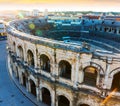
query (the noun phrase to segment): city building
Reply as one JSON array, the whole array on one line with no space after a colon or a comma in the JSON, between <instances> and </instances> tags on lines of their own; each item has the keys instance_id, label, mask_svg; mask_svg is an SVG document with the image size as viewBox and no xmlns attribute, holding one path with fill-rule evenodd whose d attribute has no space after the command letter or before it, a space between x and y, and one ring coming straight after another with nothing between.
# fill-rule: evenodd
<instances>
[{"instance_id":1,"label":"city building","mask_svg":"<svg viewBox=\"0 0 120 106\"><path fill-rule=\"evenodd\" d=\"M120 16L118 15L111 15L113 14L108 15L105 13L103 13L101 17L100 18L100 19L105 20L118 21L120 21Z\"/></svg>"},{"instance_id":2,"label":"city building","mask_svg":"<svg viewBox=\"0 0 120 106\"><path fill-rule=\"evenodd\" d=\"M21 19L21 14L23 18L26 17L32 16L32 12L31 11L23 10L19 10L18 9L17 14Z\"/></svg>"},{"instance_id":3,"label":"city building","mask_svg":"<svg viewBox=\"0 0 120 106\"><path fill-rule=\"evenodd\" d=\"M120 61L120 43L115 40L109 39L108 35L115 34L115 38L119 35L118 31L114 32L110 31L110 33L106 32L109 28L106 29L106 31L104 26L106 22L101 20L81 20L79 24L71 24L74 20L68 21L62 21L60 26L55 25L54 20L51 25L46 19L38 18L40 19L26 19L13 21L9 23L7 27L8 39L8 48L7 46L8 54L8 66L9 72L13 79L14 80L18 80L18 83L23 86L28 92L32 94L34 98L36 98L38 102L42 102L50 106L120 106ZM116 21L115 23L111 24L111 28L116 22L115 28L120 28ZM101 31L105 35L101 37L99 34ZM68 22L69 26L63 26ZM96 31L100 31L96 35L95 34ZM101 30L97 29L99 25Z\"/></svg>"},{"instance_id":4,"label":"city building","mask_svg":"<svg viewBox=\"0 0 120 106\"><path fill-rule=\"evenodd\" d=\"M83 15L79 18L84 19L99 19L101 17L97 15Z\"/></svg>"},{"instance_id":5,"label":"city building","mask_svg":"<svg viewBox=\"0 0 120 106\"><path fill-rule=\"evenodd\" d=\"M35 16L39 16L39 13L40 11L36 9L35 8L32 12L32 15Z\"/></svg>"}]
</instances>

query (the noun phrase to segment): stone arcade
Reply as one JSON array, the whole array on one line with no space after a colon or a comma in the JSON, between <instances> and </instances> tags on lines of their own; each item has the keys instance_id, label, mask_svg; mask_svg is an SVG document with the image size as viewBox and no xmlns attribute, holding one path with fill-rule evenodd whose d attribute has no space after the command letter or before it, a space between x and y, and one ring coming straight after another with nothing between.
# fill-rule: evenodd
<instances>
[{"instance_id":1,"label":"stone arcade","mask_svg":"<svg viewBox=\"0 0 120 106\"><path fill-rule=\"evenodd\" d=\"M79 40L80 45L76 45L71 42L66 44L64 41L55 40L47 38L42 37L34 36L32 34L27 28L29 29L27 25L32 22L35 23L39 22L40 26L44 27L44 22L46 25L46 20L42 19L29 19L25 20L22 20L10 22L7 28L8 38L8 66L10 74L18 80L20 84L24 86L27 91L32 94L36 98L38 102L40 101L50 106L120 106L120 77L120 56L119 54L120 50L114 47L115 45L112 46L103 41L102 43L98 42L91 39L91 42L84 44L85 43L81 37L80 42ZM110 99L105 104L101 104L103 101L116 87L118 91L114 93ZM19 27L21 30L19 31Z\"/></svg>"}]
</instances>

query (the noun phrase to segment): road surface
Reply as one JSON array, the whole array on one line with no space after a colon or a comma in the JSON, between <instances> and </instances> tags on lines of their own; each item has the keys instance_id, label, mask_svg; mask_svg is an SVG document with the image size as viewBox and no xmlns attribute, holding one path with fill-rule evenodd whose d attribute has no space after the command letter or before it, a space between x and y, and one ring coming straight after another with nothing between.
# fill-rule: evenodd
<instances>
[{"instance_id":1,"label":"road surface","mask_svg":"<svg viewBox=\"0 0 120 106\"><path fill-rule=\"evenodd\" d=\"M0 106L35 106L31 101L24 96L14 84L10 78L7 70L6 63L7 54L6 51L6 41L0 41Z\"/></svg>"}]
</instances>

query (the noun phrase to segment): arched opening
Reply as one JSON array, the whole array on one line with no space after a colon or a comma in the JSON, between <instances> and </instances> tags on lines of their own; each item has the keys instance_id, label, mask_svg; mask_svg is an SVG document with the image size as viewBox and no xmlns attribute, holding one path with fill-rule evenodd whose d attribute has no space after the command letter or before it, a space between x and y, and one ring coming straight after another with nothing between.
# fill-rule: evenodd
<instances>
[{"instance_id":1,"label":"arched opening","mask_svg":"<svg viewBox=\"0 0 120 106\"><path fill-rule=\"evenodd\" d=\"M27 59L28 65L32 66L33 68L34 66L34 56L31 50L28 50L27 55Z\"/></svg>"},{"instance_id":2,"label":"arched opening","mask_svg":"<svg viewBox=\"0 0 120 106\"><path fill-rule=\"evenodd\" d=\"M35 81L30 80L30 84L31 92L35 97L36 95L36 86L34 82Z\"/></svg>"},{"instance_id":3,"label":"arched opening","mask_svg":"<svg viewBox=\"0 0 120 106\"><path fill-rule=\"evenodd\" d=\"M117 91L120 91L120 72L114 75L112 85L111 90L117 89Z\"/></svg>"},{"instance_id":4,"label":"arched opening","mask_svg":"<svg viewBox=\"0 0 120 106\"><path fill-rule=\"evenodd\" d=\"M51 96L49 90L45 88L42 88L42 102L48 105L49 106L51 106Z\"/></svg>"},{"instance_id":5,"label":"arched opening","mask_svg":"<svg viewBox=\"0 0 120 106\"><path fill-rule=\"evenodd\" d=\"M90 66L84 69L84 82L86 85L95 86L96 86L97 76L97 69L94 67Z\"/></svg>"},{"instance_id":6,"label":"arched opening","mask_svg":"<svg viewBox=\"0 0 120 106\"><path fill-rule=\"evenodd\" d=\"M26 81L27 81L26 77L24 73L22 73L23 85L24 86L26 87Z\"/></svg>"},{"instance_id":7,"label":"arched opening","mask_svg":"<svg viewBox=\"0 0 120 106\"><path fill-rule=\"evenodd\" d=\"M67 79L71 79L71 67L70 63L64 60L62 60L61 62L60 60L59 67L60 77L66 78Z\"/></svg>"},{"instance_id":8,"label":"arched opening","mask_svg":"<svg viewBox=\"0 0 120 106\"><path fill-rule=\"evenodd\" d=\"M10 61L12 72L14 77L16 77L16 68L15 70L13 64L12 60Z\"/></svg>"},{"instance_id":9,"label":"arched opening","mask_svg":"<svg viewBox=\"0 0 120 106\"><path fill-rule=\"evenodd\" d=\"M70 106L70 101L64 96L59 96L58 99L58 106Z\"/></svg>"},{"instance_id":10,"label":"arched opening","mask_svg":"<svg viewBox=\"0 0 120 106\"><path fill-rule=\"evenodd\" d=\"M16 45L14 41L13 44L13 52L16 52Z\"/></svg>"},{"instance_id":11,"label":"arched opening","mask_svg":"<svg viewBox=\"0 0 120 106\"><path fill-rule=\"evenodd\" d=\"M18 56L22 59L20 60L24 60L23 48L20 46L18 46Z\"/></svg>"},{"instance_id":12,"label":"arched opening","mask_svg":"<svg viewBox=\"0 0 120 106\"><path fill-rule=\"evenodd\" d=\"M48 57L49 56L47 56L43 54L40 56L40 63L41 69L47 72L50 72L50 61Z\"/></svg>"},{"instance_id":13,"label":"arched opening","mask_svg":"<svg viewBox=\"0 0 120 106\"><path fill-rule=\"evenodd\" d=\"M86 104L80 104L82 105L78 105L81 106L90 106Z\"/></svg>"}]
</instances>

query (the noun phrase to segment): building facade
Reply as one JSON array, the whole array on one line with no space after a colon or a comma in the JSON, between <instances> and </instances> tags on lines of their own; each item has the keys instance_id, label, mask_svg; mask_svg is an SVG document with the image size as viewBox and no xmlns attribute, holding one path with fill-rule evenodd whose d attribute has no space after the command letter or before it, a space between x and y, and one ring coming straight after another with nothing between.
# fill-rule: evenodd
<instances>
[{"instance_id":1,"label":"building facade","mask_svg":"<svg viewBox=\"0 0 120 106\"><path fill-rule=\"evenodd\" d=\"M120 100L120 66L119 68L120 63L120 59L119 50L115 47L115 53L109 51L94 44L89 44L84 41L82 41L81 45L76 45L72 43L66 43L56 40L54 40L42 37L34 36L26 33L24 33L28 31L18 31L15 27L15 23L23 25L27 24L32 21L30 20L26 20L10 22L7 28L8 38L8 48L7 46L8 54L8 68L11 76L20 82L19 84L24 86L26 90L30 93L36 98L38 102L40 101L50 106L120 106L119 98ZM38 19L39 25L43 25L46 21L43 19ZM101 45L108 46L107 44L101 42ZM32 20L34 24L36 20ZM107 47L112 50L113 48ZM93 39L91 42L95 42ZM106 98L110 98L107 100L106 102Z\"/></svg>"}]
</instances>

